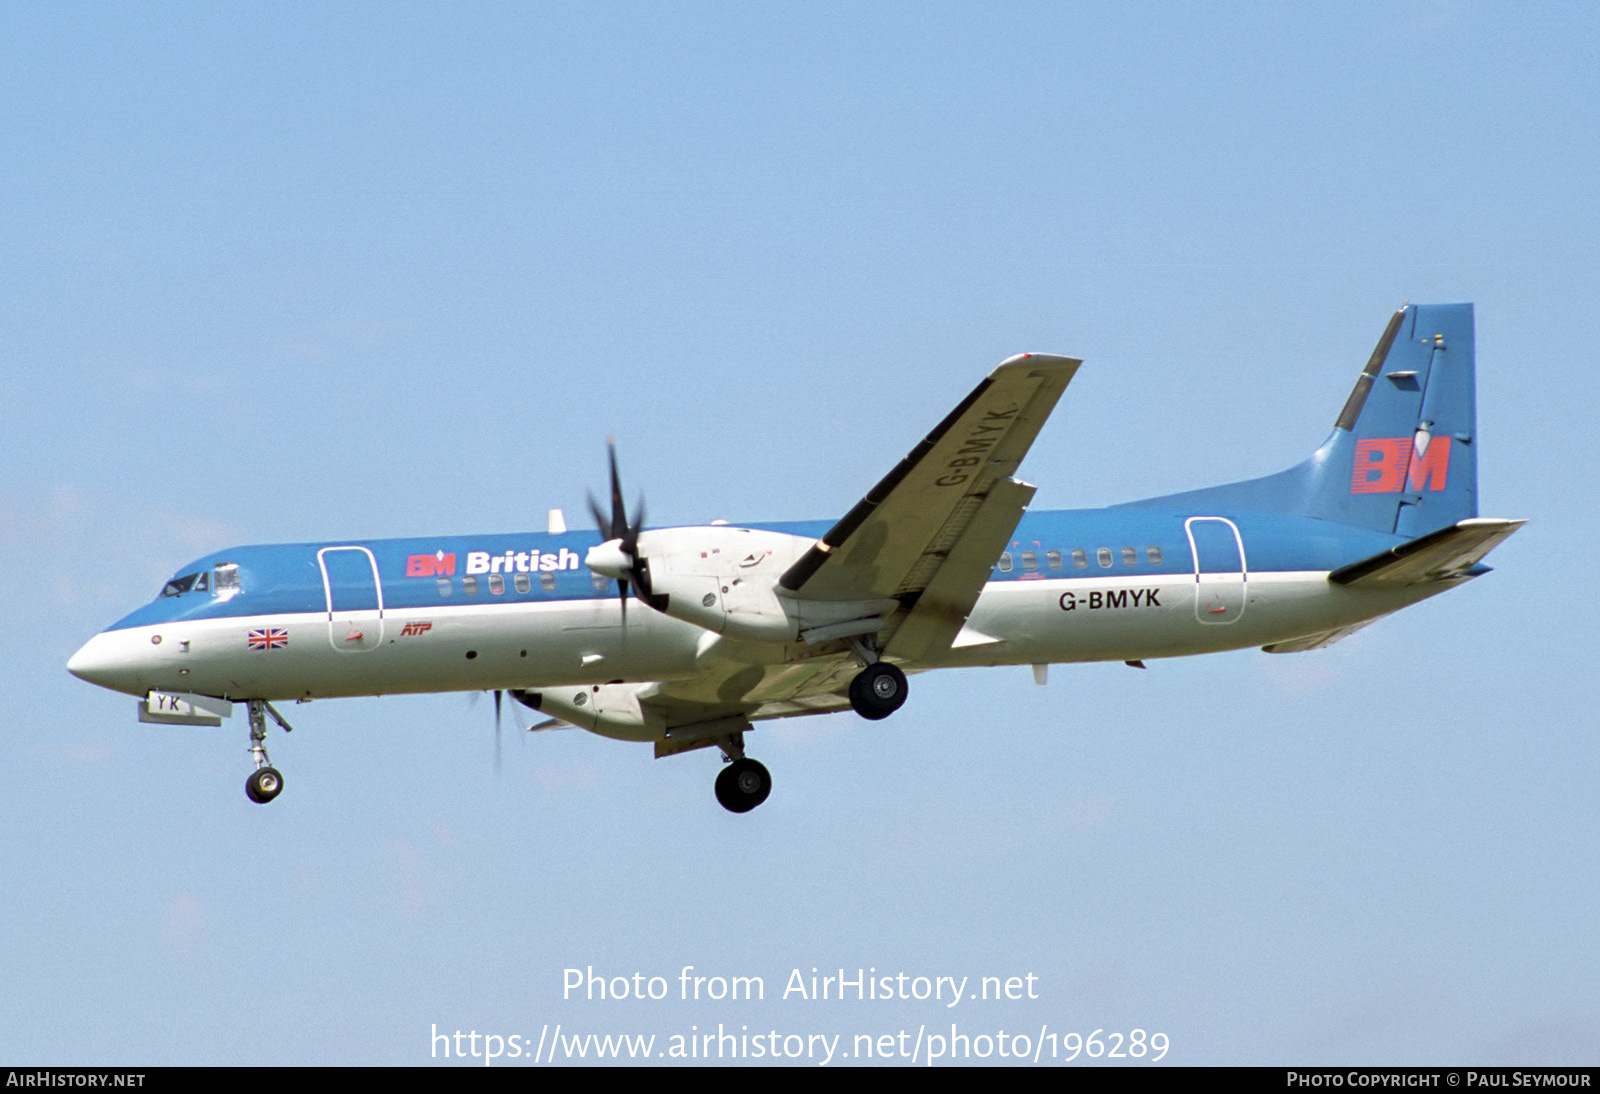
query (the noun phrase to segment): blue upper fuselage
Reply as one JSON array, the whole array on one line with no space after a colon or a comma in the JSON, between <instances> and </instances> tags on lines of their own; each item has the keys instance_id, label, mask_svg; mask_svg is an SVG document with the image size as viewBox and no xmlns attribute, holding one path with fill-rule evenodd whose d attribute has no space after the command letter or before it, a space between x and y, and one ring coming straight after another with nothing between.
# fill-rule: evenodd
<instances>
[{"instance_id":1,"label":"blue upper fuselage","mask_svg":"<svg viewBox=\"0 0 1600 1094\"><path fill-rule=\"evenodd\" d=\"M326 612L332 598L342 607L376 607L379 581L383 608L615 598L616 583L598 579L581 562L600 534L575 530L567 533L523 533L246 546L215 552L180 568L174 580L236 566L238 592L228 597L194 591L162 595L113 624L111 630L190 619ZM1137 504L1102 509L1049 511L1024 514L990 581L1195 574L1196 562L1186 519L1198 515L1227 518L1237 526L1247 572L1328 571L1402 543L1405 537L1308 517L1256 512L1175 512ZM745 526L814 539L826 533L831 521L750 524ZM1203 550L1200 570L1239 570L1238 557L1210 556Z\"/></svg>"}]
</instances>

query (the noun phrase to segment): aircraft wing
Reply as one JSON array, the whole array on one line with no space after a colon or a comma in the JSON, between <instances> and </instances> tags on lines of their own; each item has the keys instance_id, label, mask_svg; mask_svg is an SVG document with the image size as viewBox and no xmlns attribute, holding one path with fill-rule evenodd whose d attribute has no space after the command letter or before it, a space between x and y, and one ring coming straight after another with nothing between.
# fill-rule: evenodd
<instances>
[{"instance_id":1,"label":"aircraft wing","mask_svg":"<svg viewBox=\"0 0 1600 1094\"><path fill-rule=\"evenodd\" d=\"M842 693L860 666L843 654L788 664L759 666L713 655L705 659L703 670L693 678L644 684L610 684L594 689L595 702L603 702L607 691L631 696L644 723L661 732L654 749L658 758L708 746L723 738L750 728L753 722L849 709L850 702ZM539 707L557 715L557 719L588 728L584 710L541 696Z\"/></svg>"},{"instance_id":2,"label":"aircraft wing","mask_svg":"<svg viewBox=\"0 0 1600 1094\"><path fill-rule=\"evenodd\" d=\"M651 720L664 727L663 738L654 746L657 758L709 746L721 735L749 728L755 722L841 711L851 709L845 690L861 666L852 658L841 653L784 665L752 666L729 662L708 665L708 671L692 681L675 681L646 685L639 690L639 703ZM732 701L715 698L715 692L731 693L743 688L744 693Z\"/></svg>"},{"instance_id":3,"label":"aircraft wing","mask_svg":"<svg viewBox=\"0 0 1600 1094\"><path fill-rule=\"evenodd\" d=\"M898 601L886 654L910 662L948 647L961 629L1036 488L1011 478L1081 362L1051 355L1025 354L1002 361L910 454L779 578L779 586L797 599L815 601ZM596 686L581 705L556 688L522 701L562 721L592 729L603 707L660 733L655 752L660 756L707 746L758 721L849 709L846 688L861 668L852 655L837 649L776 663L752 663L734 640L722 652L717 641L700 651L693 677L645 684L618 683Z\"/></svg>"},{"instance_id":4,"label":"aircraft wing","mask_svg":"<svg viewBox=\"0 0 1600 1094\"><path fill-rule=\"evenodd\" d=\"M895 655L912 656L954 636L975 600L1034 490L1010 479L1081 362L1076 359L1028 353L1004 361L842 519L782 575L778 585L799 599L818 601L896 599L909 610L901 629L915 620L919 600L931 596L930 607Z\"/></svg>"},{"instance_id":5,"label":"aircraft wing","mask_svg":"<svg viewBox=\"0 0 1600 1094\"><path fill-rule=\"evenodd\" d=\"M1035 487L1008 478L994 484L943 562L931 576L906 617L895 630L883 652L898 659L919 660L947 649L962 629L995 564L1035 492Z\"/></svg>"}]
</instances>

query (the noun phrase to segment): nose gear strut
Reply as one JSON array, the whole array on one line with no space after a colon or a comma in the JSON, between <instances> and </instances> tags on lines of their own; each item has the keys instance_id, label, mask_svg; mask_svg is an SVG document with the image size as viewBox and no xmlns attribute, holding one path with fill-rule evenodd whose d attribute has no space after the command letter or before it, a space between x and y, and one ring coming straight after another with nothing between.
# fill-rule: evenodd
<instances>
[{"instance_id":1,"label":"nose gear strut","mask_svg":"<svg viewBox=\"0 0 1600 1094\"><path fill-rule=\"evenodd\" d=\"M250 735L250 751L256 766L256 771L249 776L246 783L246 794L251 801L261 805L273 800L283 790L283 778L280 772L271 766L265 745L267 714L287 733L293 729L266 700L247 700Z\"/></svg>"}]
</instances>

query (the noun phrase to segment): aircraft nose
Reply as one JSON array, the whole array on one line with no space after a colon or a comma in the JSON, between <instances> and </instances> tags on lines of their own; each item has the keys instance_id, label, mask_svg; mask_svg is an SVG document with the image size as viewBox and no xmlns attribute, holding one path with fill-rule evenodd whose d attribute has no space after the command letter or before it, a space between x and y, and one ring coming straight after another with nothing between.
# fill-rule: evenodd
<instances>
[{"instance_id":1,"label":"aircraft nose","mask_svg":"<svg viewBox=\"0 0 1600 1094\"><path fill-rule=\"evenodd\" d=\"M88 682L114 690L138 692L138 688L131 683L136 671L114 637L103 631L89 640L69 660L66 667L70 673Z\"/></svg>"}]
</instances>

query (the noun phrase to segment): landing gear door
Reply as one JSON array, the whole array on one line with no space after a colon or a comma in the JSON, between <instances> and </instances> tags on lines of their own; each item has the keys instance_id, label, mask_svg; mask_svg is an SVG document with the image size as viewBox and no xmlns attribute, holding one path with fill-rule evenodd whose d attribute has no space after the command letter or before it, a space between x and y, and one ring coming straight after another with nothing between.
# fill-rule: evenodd
<instances>
[{"instance_id":1,"label":"landing gear door","mask_svg":"<svg viewBox=\"0 0 1600 1094\"><path fill-rule=\"evenodd\" d=\"M329 624L329 642L335 650L346 653L367 652L380 647L384 636L384 620L381 584L377 563L371 551L363 547L324 547L317 552L325 590Z\"/></svg>"},{"instance_id":2,"label":"landing gear door","mask_svg":"<svg viewBox=\"0 0 1600 1094\"><path fill-rule=\"evenodd\" d=\"M1248 575L1244 548L1237 526L1229 519L1217 517L1191 517L1185 521L1186 531L1193 554L1196 586L1196 616L1203 625L1231 624L1241 617L1245 609Z\"/></svg>"}]
</instances>

